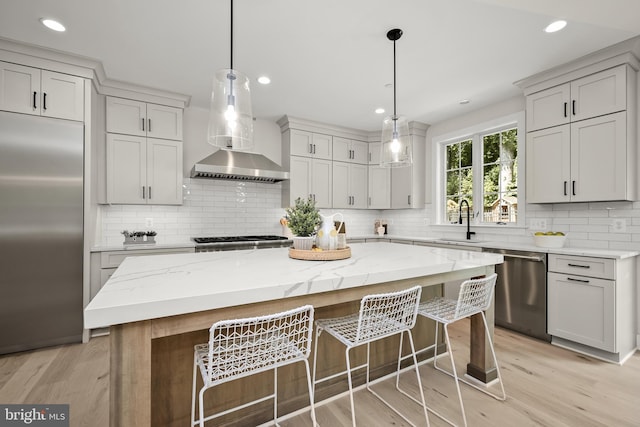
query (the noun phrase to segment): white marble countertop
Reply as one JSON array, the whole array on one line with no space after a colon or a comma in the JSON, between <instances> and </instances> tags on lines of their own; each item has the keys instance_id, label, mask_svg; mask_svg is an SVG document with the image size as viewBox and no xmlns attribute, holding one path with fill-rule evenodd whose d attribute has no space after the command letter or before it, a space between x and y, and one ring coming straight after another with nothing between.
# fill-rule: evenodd
<instances>
[{"instance_id":1,"label":"white marble countertop","mask_svg":"<svg viewBox=\"0 0 640 427\"><path fill-rule=\"evenodd\" d=\"M640 255L640 251L626 250L615 250L595 248L577 248L573 247L553 248L546 248L535 246L533 243L529 244L501 241L480 241L476 242L454 241L439 237L415 237L395 235L386 235L380 236L371 234L366 236L352 236L351 239L365 239L369 240L374 239L385 239L416 242L444 244L459 248L469 247L495 249L516 250L523 251L569 255L585 256L616 259L623 259Z\"/></svg>"},{"instance_id":2,"label":"white marble countertop","mask_svg":"<svg viewBox=\"0 0 640 427\"><path fill-rule=\"evenodd\" d=\"M503 256L494 254L380 242L376 243L358 243L350 245L353 257L345 260L320 262L289 259L287 248L161 255L150 257L127 257L85 309L84 320L87 329L251 303L362 286L498 264L503 262Z\"/></svg>"}]
</instances>

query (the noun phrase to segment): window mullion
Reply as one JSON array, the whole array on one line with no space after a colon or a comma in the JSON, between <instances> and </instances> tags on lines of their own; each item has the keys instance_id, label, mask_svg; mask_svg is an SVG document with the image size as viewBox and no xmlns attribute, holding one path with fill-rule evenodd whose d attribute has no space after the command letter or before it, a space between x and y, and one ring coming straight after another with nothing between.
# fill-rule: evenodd
<instances>
[{"instance_id":1,"label":"window mullion","mask_svg":"<svg viewBox=\"0 0 640 427\"><path fill-rule=\"evenodd\" d=\"M480 219L483 211L483 171L482 140L482 136L479 134L474 134L472 139L473 165L473 202L474 210L472 218L472 223L476 225L481 223Z\"/></svg>"}]
</instances>

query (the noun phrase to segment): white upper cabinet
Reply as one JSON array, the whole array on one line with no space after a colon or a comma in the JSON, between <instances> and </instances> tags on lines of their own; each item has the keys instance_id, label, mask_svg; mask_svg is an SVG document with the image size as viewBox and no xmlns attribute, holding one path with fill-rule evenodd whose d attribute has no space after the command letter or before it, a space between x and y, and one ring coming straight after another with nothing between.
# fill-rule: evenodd
<instances>
[{"instance_id":1,"label":"white upper cabinet","mask_svg":"<svg viewBox=\"0 0 640 427\"><path fill-rule=\"evenodd\" d=\"M0 110L78 121L84 121L84 78L5 62L0 62Z\"/></svg>"},{"instance_id":2,"label":"white upper cabinet","mask_svg":"<svg viewBox=\"0 0 640 427\"><path fill-rule=\"evenodd\" d=\"M637 111L635 106L636 88L636 74L629 65L621 65L570 82L531 94L527 96L527 116L526 169L527 203L584 202L626 200L636 200L638 191L638 152L636 138Z\"/></svg>"},{"instance_id":3,"label":"white upper cabinet","mask_svg":"<svg viewBox=\"0 0 640 427\"><path fill-rule=\"evenodd\" d=\"M391 183L391 169L389 168L372 165L369 165L368 172L368 207L371 209L389 209L391 206L391 191L390 187Z\"/></svg>"},{"instance_id":4,"label":"white upper cabinet","mask_svg":"<svg viewBox=\"0 0 640 427\"><path fill-rule=\"evenodd\" d=\"M117 204L157 204L178 205L182 204L182 142L127 135L113 134L107 134L106 155L107 202Z\"/></svg>"},{"instance_id":5,"label":"white upper cabinet","mask_svg":"<svg viewBox=\"0 0 640 427\"><path fill-rule=\"evenodd\" d=\"M329 135L315 133L292 129L290 132L290 154L292 155L317 158L322 159L331 160L332 158L333 137Z\"/></svg>"},{"instance_id":6,"label":"white upper cabinet","mask_svg":"<svg viewBox=\"0 0 640 427\"><path fill-rule=\"evenodd\" d=\"M528 96L526 101L527 119L527 131L533 131L625 110L627 106L627 66L623 65L587 76L567 83L534 93Z\"/></svg>"},{"instance_id":7,"label":"white upper cabinet","mask_svg":"<svg viewBox=\"0 0 640 427\"><path fill-rule=\"evenodd\" d=\"M333 161L340 161L349 163L368 164L368 143L333 136Z\"/></svg>"},{"instance_id":8,"label":"white upper cabinet","mask_svg":"<svg viewBox=\"0 0 640 427\"><path fill-rule=\"evenodd\" d=\"M106 97L107 118L106 129L108 133L114 133L174 140L182 140L182 129L183 111L179 108L147 103L139 101L112 97Z\"/></svg>"},{"instance_id":9,"label":"white upper cabinet","mask_svg":"<svg viewBox=\"0 0 640 427\"><path fill-rule=\"evenodd\" d=\"M290 161L290 178L287 183L289 187L288 196L285 201L283 197L283 203L292 206L297 198L305 199L310 198L314 200L317 208L328 208L332 207L332 161L323 159L316 159L298 156L291 156Z\"/></svg>"},{"instance_id":10,"label":"white upper cabinet","mask_svg":"<svg viewBox=\"0 0 640 427\"><path fill-rule=\"evenodd\" d=\"M367 190L368 186L367 177L367 172L368 166L364 165L333 161L333 208L354 208L363 209L367 208L368 203L367 198L368 197Z\"/></svg>"}]
</instances>

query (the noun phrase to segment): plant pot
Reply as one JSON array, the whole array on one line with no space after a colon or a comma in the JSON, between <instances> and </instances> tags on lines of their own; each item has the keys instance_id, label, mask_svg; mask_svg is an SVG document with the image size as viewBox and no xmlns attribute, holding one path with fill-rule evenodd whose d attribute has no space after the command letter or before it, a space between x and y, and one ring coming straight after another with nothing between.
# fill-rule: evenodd
<instances>
[{"instance_id":1,"label":"plant pot","mask_svg":"<svg viewBox=\"0 0 640 427\"><path fill-rule=\"evenodd\" d=\"M293 238L293 245L294 249L301 250L311 250L313 246L315 238L314 236L303 237L295 236Z\"/></svg>"}]
</instances>

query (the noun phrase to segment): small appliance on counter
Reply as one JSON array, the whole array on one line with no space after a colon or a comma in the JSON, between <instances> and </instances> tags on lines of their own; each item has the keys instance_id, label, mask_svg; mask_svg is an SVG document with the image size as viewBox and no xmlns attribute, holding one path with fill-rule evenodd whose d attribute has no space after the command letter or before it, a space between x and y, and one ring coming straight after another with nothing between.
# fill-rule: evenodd
<instances>
[{"instance_id":1,"label":"small appliance on counter","mask_svg":"<svg viewBox=\"0 0 640 427\"><path fill-rule=\"evenodd\" d=\"M382 219L376 219L374 223L374 234L376 234L380 236L389 234L388 233L388 228L387 221Z\"/></svg>"}]
</instances>

